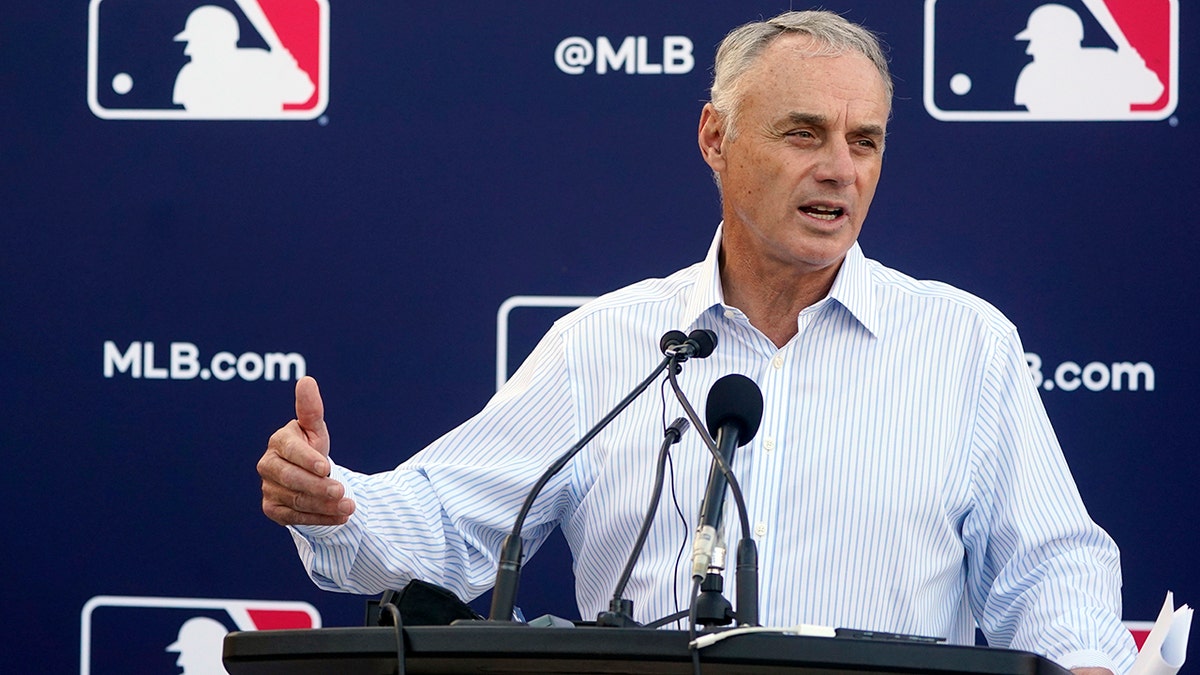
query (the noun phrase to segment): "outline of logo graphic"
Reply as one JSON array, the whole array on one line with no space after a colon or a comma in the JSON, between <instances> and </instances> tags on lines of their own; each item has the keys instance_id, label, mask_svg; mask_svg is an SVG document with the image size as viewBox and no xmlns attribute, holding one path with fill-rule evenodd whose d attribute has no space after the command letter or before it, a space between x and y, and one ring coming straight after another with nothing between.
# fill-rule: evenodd
<instances>
[{"instance_id":1,"label":"outline of logo graphic","mask_svg":"<svg viewBox=\"0 0 1200 675\"><path fill-rule=\"evenodd\" d=\"M322 627L320 614L316 608L307 602L258 600L123 596L95 596L86 602L81 612L80 659L80 675L90 675L92 646L92 614L101 607L140 609L178 609L204 611L223 610L239 631L251 631L298 627L292 618L299 614L307 615L309 629ZM167 647L167 651L178 651L181 640Z\"/></svg>"},{"instance_id":2,"label":"outline of logo graphic","mask_svg":"<svg viewBox=\"0 0 1200 675\"><path fill-rule=\"evenodd\" d=\"M593 300L596 296L550 296L520 295L510 297L501 304L497 311L496 354L496 390L500 389L510 376L508 364L510 333L510 315L513 310L520 308L562 308L564 314L583 305L587 302Z\"/></svg>"},{"instance_id":3,"label":"outline of logo graphic","mask_svg":"<svg viewBox=\"0 0 1200 675\"><path fill-rule=\"evenodd\" d=\"M223 110L219 105L191 106L180 101L182 84L177 80L174 103L189 107L123 108L101 104L99 72L101 6L106 0L89 0L87 101L89 108L96 117L107 120L311 120L320 117L327 107L329 94L329 0L308 0L317 12L316 38L319 43L314 63L307 63L307 68L296 63L258 0L233 0L244 17L266 44L267 49L235 49L246 67L225 67L224 72L238 73L247 78L239 90L257 97L264 88L252 86L247 71L289 70L295 75L308 80L305 101L298 107L299 99L275 99L278 109L264 109L262 102L245 101L246 105L237 106L237 93ZM166 35L164 40L185 43L192 60L186 69L196 62L191 43L196 38L192 19L212 18L193 16L200 13L194 10L185 26L179 26L177 35ZM192 90L211 95L216 90L211 73L197 67L192 70ZM133 87L133 79L123 71L113 78L112 89L122 96ZM197 10L204 6L203 0L194 0ZM218 5L216 13L232 14ZM196 21L203 29L205 21Z\"/></svg>"},{"instance_id":4,"label":"outline of logo graphic","mask_svg":"<svg viewBox=\"0 0 1200 675\"><path fill-rule=\"evenodd\" d=\"M1169 118L1176 110L1179 87L1179 11L1178 0L1164 0L1169 17L1169 72L1166 78L1166 102L1162 107L1154 109L1136 99L1129 109L1118 112L1106 111L1097 106L1095 110L1079 109L1086 106L1076 106L1076 110L958 110L940 108L935 99L935 24L937 0L925 0L925 11L923 71L923 97L926 110L934 119L950 122L965 121L969 122L1092 121L1159 121ZM1130 55L1138 57L1137 50L1132 47L1104 0L1082 0L1083 5L1093 15L1087 19L1096 21L1118 48L1115 52L1110 49L1089 49L1093 52L1107 52L1110 57ZM957 94L963 94L971 88L971 79L966 73L958 73L942 82L938 81L937 86L948 86ZM1014 32L1013 40L1026 42L1035 39L1033 21L1028 26L1022 20L1020 33ZM1055 0L1045 0L1039 9L1055 4ZM1076 45L1076 52L1083 51Z\"/></svg>"}]
</instances>

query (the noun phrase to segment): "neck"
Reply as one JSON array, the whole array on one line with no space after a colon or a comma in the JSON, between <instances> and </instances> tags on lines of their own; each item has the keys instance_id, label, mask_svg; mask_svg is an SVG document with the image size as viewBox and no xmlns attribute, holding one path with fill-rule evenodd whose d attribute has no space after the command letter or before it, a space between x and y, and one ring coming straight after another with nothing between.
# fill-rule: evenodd
<instances>
[{"instance_id":1,"label":"neck","mask_svg":"<svg viewBox=\"0 0 1200 675\"><path fill-rule=\"evenodd\" d=\"M760 260L739 260L722 252L721 260L721 278L726 304L740 309L747 317L751 324L769 338L776 347L782 347L796 335L799 313L828 295L841 264L841 260L827 267L810 270L778 267L771 269Z\"/></svg>"}]
</instances>

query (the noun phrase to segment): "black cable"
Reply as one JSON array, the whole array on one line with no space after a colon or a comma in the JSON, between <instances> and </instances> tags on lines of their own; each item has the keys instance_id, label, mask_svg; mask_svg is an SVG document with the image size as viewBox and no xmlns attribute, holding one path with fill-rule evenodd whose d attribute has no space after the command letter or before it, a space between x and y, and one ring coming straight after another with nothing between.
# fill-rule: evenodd
<instances>
[{"instance_id":1,"label":"black cable","mask_svg":"<svg viewBox=\"0 0 1200 675\"><path fill-rule=\"evenodd\" d=\"M650 623L644 625L643 628L654 629L662 627L673 622L688 618L691 609L687 610L680 610L675 613L662 618Z\"/></svg>"},{"instance_id":2,"label":"black cable","mask_svg":"<svg viewBox=\"0 0 1200 675\"><path fill-rule=\"evenodd\" d=\"M666 399L668 384L668 380L665 378L660 384L660 399L661 421L661 427L664 434L665 434L668 427L667 420L667 406Z\"/></svg>"},{"instance_id":3,"label":"black cable","mask_svg":"<svg viewBox=\"0 0 1200 675\"><path fill-rule=\"evenodd\" d=\"M679 581L678 570L687 547L687 541L689 530L689 524L679 504L673 458L668 450L666 457L670 480L671 494L673 505L683 527L680 548L675 561L672 586L675 614L645 626L651 628L657 628L677 620L680 615ZM665 433L667 426L667 407L666 400L669 378L664 378L660 386L660 399L662 414L661 421ZM686 616L686 611L681 615Z\"/></svg>"},{"instance_id":4,"label":"black cable","mask_svg":"<svg viewBox=\"0 0 1200 675\"><path fill-rule=\"evenodd\" d=\"M701 580L697 579L693 579L689 615L689 649L691 652L694 675L701 675L701 671L699 653L699 648L694 646L697 638L697 615L699 591L700 590Z\"/></svg>"},{"instance_id":5,"label":"black cable","mask_svg":"<svg viewBox=\"0 0 1200 675\"><path fill-rule=\"evenodd\" d=\"M675 612L671 615L647 625L648 628L657 628L673 622L687 615L686 611L681 612L679 581L678 570L688 544L689 524L679 503L673 457L668 450L666 457L668 464L672 502L683 528L680 543L680 548L673 567L672 594ZM662 423L665 434L667 414L666 396L669 385L669 378L664 378L660 386L660 400L662 408Z\"/></svg>"},{"instance_id":6,"label":"black cable","mask_svg":"<svg viewBox=\"0 0 1200 675\"><path fill-rule=\"evenodd\" d=\"M405 645L401 615L395 604L389 602L380 605L380 609L388 611L392 619L392 623L395 634L397 666L396 675L406 675L406 664Z\"/></svg>"},{"instance_id":7,"label":"black cable","mask_svg":"<svg viewBox=\"0 0 1200 675\"><path fill-rule=\"evenodd\" d=\"M609 611L620 612L620 603L634 567L640 556L659 505L665 476L665 468L670 447L679 441L688 424L687 419L679 418L672 423L664 433L665 437L659 451L651 501L632 549L614 591Z\"/></svg>"},{"instance_id":8,"label":"black cable","mask_svg":"<svg viewBox=\"0 0 1200 675\"><path fill-rule=\"evenodd\" d=\"M676 613L680 613L681 605L679 598L679 577L678 572L683 556L687 549L689 528L687 519L680 505L676 488L676 481L673 457L668 455L670 477L671 483L671 494L674 507L683 527L683 534L679 551L674 565L673 590L673 596Z\"/></svg>"}]
</instances>

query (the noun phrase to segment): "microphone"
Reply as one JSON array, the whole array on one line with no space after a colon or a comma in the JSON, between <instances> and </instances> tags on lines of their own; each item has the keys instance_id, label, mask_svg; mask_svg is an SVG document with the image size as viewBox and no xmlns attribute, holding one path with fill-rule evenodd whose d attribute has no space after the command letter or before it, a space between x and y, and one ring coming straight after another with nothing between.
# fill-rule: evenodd
<instances>
[{"instance_id":1,"label":"microphone","mask_svg":"<svg viewBox=\"0 0 1200 675\"><path fill-rule=\"evenodd\" d=\"M710 390L706 405L706 419L708 430L715 440L718 454L724 459L727 466L731 465L735 449L749 443L757 433L763 413L763 401L761 391L755 383L744 375L730 374L719 379ZM701 508L701 519L694 543L692 575L695 580L703 579L709 567L720 524L728 481L714 458Z\"/></svg>"},{"instance_id":2,"label":"microphone","mask_svg":"<svg viewBox=\"0 0 1200 675\"><path fill-rule=\"evenodd\" d=\"M652 372L579 440L558 458L541 476L531 489L516 518L511 533L503 540L494 588L489 620L495 622L511 622L519 580L522 561L523 543L521 539L523 524L537 496L554 475L561 471L576 454L639 396L666 369L673 375L678 368L679 363L691 357L702 358L711 354L716 342L716 334L708 330L711 340L695 331L685 337L681 331L670 331L660 339L660 349L665 356ZM686 347L692 340L696 340L692 347ZM707 352L702 356L698 355L707 347ZM677 431L682 434L682 427Z\"/></svg>"},{"instance_id":3,"label":"microphone","mask_svg":"<svg viewBox=\"0 0 1200 675\"><path fill-rule=\"evenodd\" d=\"M664 335L660 342L660 350L665 354L677 354L680 362L691 358L705 358L713 353L717 344L717 337L715 332L709 329L695 329L685 336L681 331L673 330Z\"/></svg>"}]
</instances>

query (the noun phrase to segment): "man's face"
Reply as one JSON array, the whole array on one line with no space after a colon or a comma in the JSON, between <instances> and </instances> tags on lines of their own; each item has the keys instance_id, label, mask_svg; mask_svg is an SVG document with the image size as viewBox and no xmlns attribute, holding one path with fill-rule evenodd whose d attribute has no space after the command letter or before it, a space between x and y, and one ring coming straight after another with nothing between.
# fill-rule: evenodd
<instances>
[{"instance_id":1,"label":"man's face","mask_svg":"<svg viewBox=\"0 0 1200 675\"><path fill-rule=\"evenodd\" d=\"M890 105L882 78L870 60L856 52L833 57L809 56L810 37L782 36L770 45L743 78L744 93L733 139L720 130L722 120L709 105L701 119L700 142L707 162L720 176L724 205L724 255L752 261L763 272L804 273L837 266L860 232L880 176L885 132Z\"/></svg>"}]
</instances>

